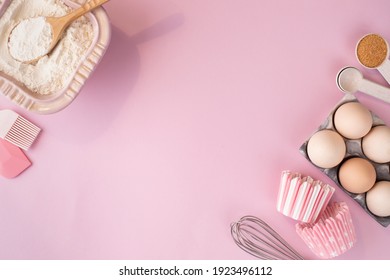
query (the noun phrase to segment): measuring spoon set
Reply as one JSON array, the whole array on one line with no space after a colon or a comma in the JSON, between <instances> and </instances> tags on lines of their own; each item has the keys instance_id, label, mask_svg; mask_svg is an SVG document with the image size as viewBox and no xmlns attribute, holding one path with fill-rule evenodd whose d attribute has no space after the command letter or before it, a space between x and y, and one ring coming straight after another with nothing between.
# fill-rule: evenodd
<instances>
[{"instance_id":1,"label":"measuring spoon set","mask_svg":"<svg viewBox=\"0 0 390 280\"><path fill-rule=\"evenodd\" d=\"M360 64L366 68L371 69L377 69L387 82L390 84L390 62L389 57L390 49L386 40L377 34L369 34L360 39L356 47L356 56ZM345 67L338 72L336 80L337 85L340 90L345 93L353 94L359 91L368 95L376 98L390 104L390 88L381 85L364 78L361 71L354 67Z\"/></svg>"}]
</instances>

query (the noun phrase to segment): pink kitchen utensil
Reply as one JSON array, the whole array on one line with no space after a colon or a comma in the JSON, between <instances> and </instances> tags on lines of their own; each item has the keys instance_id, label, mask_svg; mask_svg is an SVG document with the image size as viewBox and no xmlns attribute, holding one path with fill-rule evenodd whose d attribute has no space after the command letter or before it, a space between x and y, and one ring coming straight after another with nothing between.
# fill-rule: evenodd
<instances>
[{"instance_id":1,"label":"pink kitchen utensil","mask_svg":"<svg viewBox=\"0 0 390 280\"><path fill-rule=\"evenodd\" d=\"M41 130L41 129L29 121L22 117L12 110L7 109L5 110L0 110L0 138L4 139L17 146L25 150L28 150L35 140Z\"/></svg>"},{"instance_id":2,"label":"pink kitchen utensil","mask_svg":"<svg viewBox=\"0 0 390 280\"><path fill-rule=\"evenodd\" d=\"M10 143L4 140L0 139L0 175L6 178L10 179L16 177L31 165L31 163L25 155L21 149Z\"/></svg>"}]
</instances>

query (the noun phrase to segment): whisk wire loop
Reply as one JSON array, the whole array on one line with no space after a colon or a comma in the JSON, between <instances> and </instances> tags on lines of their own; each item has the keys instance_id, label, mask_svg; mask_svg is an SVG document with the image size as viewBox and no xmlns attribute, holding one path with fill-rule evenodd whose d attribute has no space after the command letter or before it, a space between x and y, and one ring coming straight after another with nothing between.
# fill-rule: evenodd
<instances>
[{"instance_id":1,"label":"whisk wire loop","mask_svg":"<svg viewBox=\"0 0 390 280\"><path fill-rule=\"evenodd\" d=\"M260 259L267 260L303 260L303 257L294 249L273 229L265 222L257 217L248 215L243 217L237 222L231 224L231 234L235 242L241 249L254 256Z\"/></svg>"}]
</instances>

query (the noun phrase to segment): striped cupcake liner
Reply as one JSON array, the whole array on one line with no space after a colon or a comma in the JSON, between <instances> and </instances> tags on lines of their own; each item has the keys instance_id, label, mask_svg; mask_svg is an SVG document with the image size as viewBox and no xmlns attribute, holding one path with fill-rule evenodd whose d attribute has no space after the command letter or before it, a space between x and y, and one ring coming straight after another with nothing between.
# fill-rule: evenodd
<instances>
[{"instance_id":1,"label":"striped cupcake liner","mask_svg":"<svg viewBox=\"0 0 390 280\"><path fill-rule=\"evenodd\" d=\"M305 177L298 173L294 173L290 171L283 171L281 176L280 185L277 201L277 210L284 215L299 221L307 223L315 222L318 217L328 204L335 190L333 187L318 180L315 180L309 176Z\"/></svg>"}]
</instances>

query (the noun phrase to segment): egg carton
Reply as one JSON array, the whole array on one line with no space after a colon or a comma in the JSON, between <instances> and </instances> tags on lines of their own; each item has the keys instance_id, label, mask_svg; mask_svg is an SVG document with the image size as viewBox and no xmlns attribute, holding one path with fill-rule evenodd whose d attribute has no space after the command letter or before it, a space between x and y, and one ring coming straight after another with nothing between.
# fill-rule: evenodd
<instances>
[{"instance_id":1,"label":"egg carton","mask_svg":"<svg viewBox=\"0 0 390 280\"><path fill-rule=\"evenodd\" d=\"M338 172L341 165L348 159L354 157L362 158L367 160L374 166L376 173L376 181L390 181L390 172L389 163L380 164L372 161L364 155L361 143L361 139L354 140L343 137L346 145L346 153L342 162L336 166L331 168L321 168L314 164L310 159L307 152L307 147L310 137L309 139L303 143L299 149L306 159L310 162L317 168L327 175L331 179L334 181L337 186L355 201L375 220L384 227L387 227L390 223L390 216L384 217L375 216L367 207L366 202L366 193L358 194L352 193L346 190L340 183L338 177ZM336 110L342 105L349 102L359 102L355 96L351 94L346 94L338 103L325 120L313 134L321 130L328 129L337 132L333 122L333 117ZM370 110L373 120L373 126L382 125L387 125L380 118L371 111Z\"/></svg>"}]
</instances>

